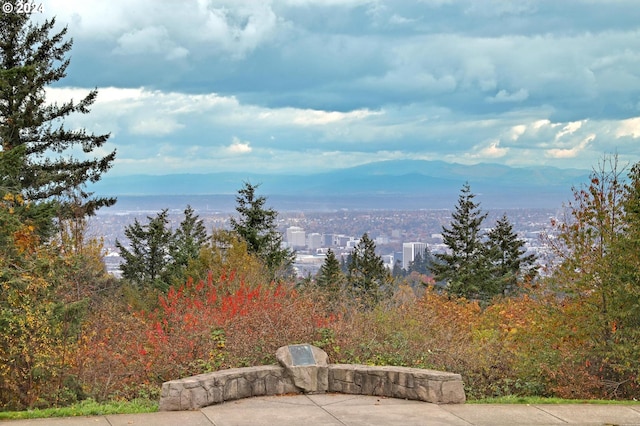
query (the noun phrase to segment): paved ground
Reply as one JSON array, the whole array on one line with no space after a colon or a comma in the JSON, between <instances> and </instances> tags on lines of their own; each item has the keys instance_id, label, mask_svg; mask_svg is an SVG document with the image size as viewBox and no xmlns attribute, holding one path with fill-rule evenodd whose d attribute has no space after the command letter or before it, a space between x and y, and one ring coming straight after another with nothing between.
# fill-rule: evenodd
<instances>
[{"instance_id":1,"label":"paved ground","mask_svg":"<svg viewBox=\"0 0 640 426\"><path fill-rule=\"evenodd\" d=\"M199 411L185 412L164 412L130 415L114 415L72 418L25 420L0 422L9 426L43 425L52 426L163 426L296 425L312 426L319 425L403 425L448 425L457 426L480 425L553 425L569 424L578 425L640 425L640 405L627 406L619 405L517 405L477 404L439 405L415 401L354 395L334 394L303 396L278 396L249 398L204 408Z\"/></svg>"}]
</instances>

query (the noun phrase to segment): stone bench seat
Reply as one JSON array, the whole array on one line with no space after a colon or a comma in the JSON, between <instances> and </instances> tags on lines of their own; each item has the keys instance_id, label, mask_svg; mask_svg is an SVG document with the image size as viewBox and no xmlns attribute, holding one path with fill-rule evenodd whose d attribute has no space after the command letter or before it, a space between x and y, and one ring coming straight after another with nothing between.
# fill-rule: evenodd
<instances>
[{"instance_id":1,"label":"stone bench seat","mask_svg":"<svg viewBox=\"0 0 640 426\"><path fill-rule=\"evenodd\" d=\"M195 410L211 405L233 400L250 397L300 393L300 389L295 386L283 367L274 365L250 367L222 370L170 381L163 383L162 387L159 407L159 411L172 411Z\"/></svg>"},{"instance_id":2,"label":"stone bench seat","mask_svg":"<svg viewBox=\"0 0 640 426\"><path fill-rule=\"evenodd\" d=\"M461 375L452 373L432 370L391 366L374 366L347 364L313 365L295 366L295 372L285 366L271 365L223 370L170 381L163 383L159 409L163 411L196 410L206 406L248 397L290 394L313 393L338 393L368 395L417 400L440 404L465 403L465 395ZM307 385L299 386L300 380L293 375L306 375L305 383L314 383L312 389Z\"/></svg>"}]
</instances>

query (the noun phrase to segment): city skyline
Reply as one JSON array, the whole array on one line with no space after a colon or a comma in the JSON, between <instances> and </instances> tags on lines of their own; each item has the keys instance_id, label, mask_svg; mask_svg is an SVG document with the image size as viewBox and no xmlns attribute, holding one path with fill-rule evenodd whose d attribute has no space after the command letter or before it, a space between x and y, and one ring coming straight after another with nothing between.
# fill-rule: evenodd
<instances>
[{"instance_id":1,"label":"city skyline","mask_svg":"<svg viewBox=\"0 0 640 426\"><path fill-rule=\"evenodd\" d=\"M46 90L49 102L79 100L94 87L100 92L90 114L70 116L64 125L112 135L104 150L118 149L118 156L109 175L191 173L222 171L280 173L318 172L384 160L421 159L472 164L490 162L517 167L535 165L590 169L604 153L618 152L622 161L635 163L640 157L640 36L640 10L634 0L553 2L489 0L485 1L285 0L261 1L206 0L177 2L44 0L32 18L39 21L56 16L58 30L68 25L68 36L74 40L67 77Z\"/></svg>"},{"instance_id":2,"label":"city skyline","mask_svg":"<svg viewBox=\"0 0 640 426\"><path fill-rule=\"evenodd\" d=\"M451 210L385 210L379 211L293 212L282 212L278 218L278 227L284 238L284 243L294 243L297 255L296 266L301 276L314 275L323 262L327 249L332 249L338 258L345 258L365 232L375 242L377 253L382 256L388 269L392 269L398 259L402 261L404 270L408 269L406 265L415 258L416 249L404 263L404 244L417 244L418 250L426 248L432 253L444 252L445 248L441 233L443 225L449 225ZM117 272L120 259L114 244L116 238L125 243L124 228L136 218L146 224L146 217L152 216L148 211L107 213L106 211L90 220L90 235L101 237L108 255L104 258L110 273ZM526 244L528 250L544 257L547 250L540 237L542 233L551 231L549 218L557 216L559 212L547 209L517 209L507 213L516 233ZM204 211L198 213L209 233L217 229L228 229L230 214L221 212ZM489 210L483 230L488 231L503 214L503 210ZM182 214L175 211L168 216L172 227L177 226ZM306 238L312 235L318 239L311 242Z\"/></svg>"}]
</instances>

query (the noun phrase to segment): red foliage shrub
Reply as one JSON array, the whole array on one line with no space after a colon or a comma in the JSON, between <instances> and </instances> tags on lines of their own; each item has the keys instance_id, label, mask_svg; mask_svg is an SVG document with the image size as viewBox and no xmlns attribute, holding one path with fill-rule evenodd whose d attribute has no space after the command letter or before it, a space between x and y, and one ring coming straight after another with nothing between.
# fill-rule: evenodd
<instances>
[{"instance_id":1,"label":"red foliage shrub","mask_svg":"<svg viewBox=\"0 0 640 426\"><path fill-rule=\"evenodd\" d=\"M88 322L82 344L80 374L89 394L99 399L117 396L128 398L142 395L150 390L156 393L161 383L168 380L224 368L272 362L275 351L279 346L312 340L317 328L325 326L327 322L323 313L317 309L310 298L301 296L293 288L271 285L250 288L242 284L234 293L224 294L227 281L236 279L231 273L214 282L211 274L207 280L196 283L190 280L178 288L173 288L159 298L158 308L150 312L132 312L128 310L118 310L114 304L107 304Z\"/></svg>"}]
</instances>

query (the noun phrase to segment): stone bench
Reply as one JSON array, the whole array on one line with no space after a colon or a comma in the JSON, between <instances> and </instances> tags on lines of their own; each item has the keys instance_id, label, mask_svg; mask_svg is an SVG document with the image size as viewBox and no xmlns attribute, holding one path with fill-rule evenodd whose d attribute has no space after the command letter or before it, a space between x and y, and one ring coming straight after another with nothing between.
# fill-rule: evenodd
<instances>
[{"instance_id":1,"label":"stone bench","mask_svg":"<svg viewBox=\"0 0 640 426\"><path fill-rule=\"evenodd\" d=\"M194 410L211 405L237 399L260 396L327 392L378 396L407 399L444 404L465 402L465 394L460 374L414 368L390 366L373 366L346 364L326 364L326 354L318 348L310 345L293 345L279 349L276 355L281 365L273 365L223 370L167 382L163 383L159 407L160 411ZM289 350L298 349L302 346L312 354L300 364L296 364Z\"/></svg>"}]
</instances>

